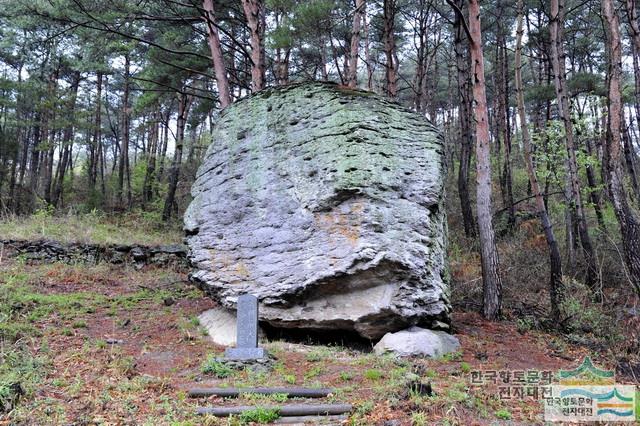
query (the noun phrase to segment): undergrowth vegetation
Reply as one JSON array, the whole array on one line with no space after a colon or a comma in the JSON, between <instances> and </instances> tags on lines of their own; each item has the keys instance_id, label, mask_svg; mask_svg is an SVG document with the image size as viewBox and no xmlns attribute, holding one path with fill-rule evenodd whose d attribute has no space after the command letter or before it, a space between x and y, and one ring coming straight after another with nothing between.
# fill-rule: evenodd
<instances>
[{"instance_id":1,"label":"undergrowth vegetation","mask_svg":"<svg viewBox=\"0 0 640 426\"><path fill-rule=\"evenodd\" d=\"M94 209L84 214L70 209L66 214L56 212L49 206L36 211L33 215L27 216L8 215L0 218L0 235L4 239L29 240L48 239L68 243L143 245L156 245L181 243L182 238L181 224L177 222L164 223L160 221L159 212L138 210L123 214L110 214Z\"/></svg>"}]
</instances>

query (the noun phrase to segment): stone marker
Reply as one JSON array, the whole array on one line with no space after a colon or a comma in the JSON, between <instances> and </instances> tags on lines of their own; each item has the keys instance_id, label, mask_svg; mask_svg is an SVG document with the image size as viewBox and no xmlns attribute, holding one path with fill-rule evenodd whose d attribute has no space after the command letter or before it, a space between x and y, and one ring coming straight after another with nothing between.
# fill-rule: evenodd
<instances>
[{"instance_id":1,"label":"stone marker","mask_svg":"<svg viewBox=\"0 0 640 426\"><path fill-rule=\"evenodd\" d=\"M237 336L236 341L237 343L235 348L227 348L225 351L225 358L232 360L242 360L261 359L267 357L267 352L262 348L258 348L258 299L253 295L246 294L238 297L237 308Z\"/></svg>"}]
</instances>

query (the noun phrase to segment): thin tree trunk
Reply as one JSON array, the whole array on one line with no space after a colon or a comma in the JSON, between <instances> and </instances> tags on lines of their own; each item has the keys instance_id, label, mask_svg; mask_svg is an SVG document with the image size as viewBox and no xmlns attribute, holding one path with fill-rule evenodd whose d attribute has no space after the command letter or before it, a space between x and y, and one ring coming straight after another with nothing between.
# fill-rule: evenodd
<instances>
[{"instance_id":1,"label":"thin tree trunk","mask_svg":"<svg viewBox=\"0 0 640 426\"><path fill-rule=\"evenodd\" d=\"M509 104L509 67L507 55L506 37L502 33L500 39L501 63L501 71L500 69L502 87L499 92L502 98L501 105L503 109L500 113L503 118L503 139L505 152L502 175L502 179L504 190L503 194L505 207L507 208L508 216L508 227L511 231L515 226L516 219L515 213L512 178L512 169L511 158L512 154L510 109Z\"/></svg>"},{"instance_id":2,"label":"thin tree trunk","mask_svg":"<svg viewBox=\"0 0 640 426\"><path fill-rule=\"evenodd\" d=\"M607 36L609 44L609 91L608 96L609 106L607 139L605 146L605 162L608 175L608 186L614 210L619 223L626 263L633 287L640 296L640 223L636 215L629 206L624 186L622 166L622 153L621 130L622 106L620 82L622 71L622 49L619 28L619 21L612 0L602 0L602 6L603 14L607 23Z\"/></svg>"},{"instance_id":3,"label":"thin tree trunk","mask_svg":"<svg viewBox=\"0 0 640 426\"><path fill-rule=\"evenodd\" d=\"M129 105L130 79L130 56L127 52L125 56L124 83L122 106L121 135L122 134L120 150L120 156L118 170L118 199L119 207L123 209L124 184L126 179L129 184L129 144L130 134L129 123L130 109ZM131 200L130 183L127 188L127 207L130 206Z\"/></svg>"},{"instance_id":4,"label":"thin tree trunk","mask_svg":"<svg viewBox=\"0 0 640 426\"><path fill-rule=\"evenodd\" d=\"M383 5L383 31L384 53L386 58L385 69L385 91L388 96L394 100L397 96L397 73L395 33L395 17L397 10L396 0L384 0Z\"/></svg>"},{"instance_id":5,"label":"thin tree trunk","mask_svg":"<svg viewBox=\"0 0 640 426\"><path fill-rule=\"evenodd\" d=\"M489 319L496 319L501 315L502 293L502 281L499 269L499 259L495 241L495 234L492 222L492 206L491 195L492 191L491 176L490 141L482 45L481 37L480 8L478 0L470 0L468 5L469 13L470 49L471 57L473 98L474 102L474 116L476 123L477 192L477 212L481 252L481 258L483 281L483 315Z\"/></svg>"},{"instance_id":6,"label":"thin tree trunk","mask_svg":"<svg viewBox=\"0 0 640 426\"><path fill-rule=\"evenodd\" d=\"M153 188L156 178L155 174L156 162L156 155L158 146L159 134L158 128L159 124L158 117L159 113L156 110L153 114L150 126L149 135L148 152L146 155L146 159L147 163L145 177L143 187L143 204L152 201L154 193Z\"/></svg>"},{"instance_id":7,"label":"thin tree trunk","mask_svg":"<svg viewBox=\"0 0 640 426\"><path fill-rule=\"evenodd\" d=\"M24 144L24 148L28 148L28 138L23 138L23 126L22 122L23 114L22 102L24 98L19 93L16 98L16 138L17 144L14 150L14 155L12 163L10 183L9 194L9 207L12 212L17 213L18 203L16 195L16 189L18 181L17 178L17 164L19 160L20 150L19 151L20 144ZM21 62L18 67L17 82L17 87L22 88L22 73L23 65ZM26 153L26 150L22 151Z\"/></svg>"},{"instance_id":8,"label":"thin tree trunk","mask_svg":"<svg viewBox=\"0 0 640 426\"><path fill-rule=\"evenodd\" d=\"M33 130L33 142L31 145L31 155L29 169L29 183L30 197L29 204L34 202L38 192L39 184L39 178L40 158L42 154L40 145L42 140L43 128L46 128L46 120L44 116L41 112L37 112L35 116L35 124Z\"/></svg>"},{"instance_id":9,"label":"thin tree trunk","mask_svg":"<svg viewBox=\"0 0 640 426\"><path fill-rule=\"evenodd\" d=\"M97 93L96 100L94 125L93 142L91 146L91 157L89 174L91 190L95 190L101 157L102 148L101 147L101 129L102 81L103 73L99 71L96 74L96 87Z\"/></svg>"},{"instance_id":10,"label":"thin tree trunk","mask_svg":"<svg viewBox=\"0 0 640 426\"><path fill-rule=\"evenodd\" d=\"M370 50L369 29L369 25L367 20L366 7L366 1L363 5L362 18L363 18L364 34L365 41L364 45L366 66L367 70L367 90L373 90L373 76L374 70L373 61L371 57Z\"/></svg>"},{"instance_id":11,"label":"thin tree trunk","mask_svg":"<svg viewBox=\"0 0 640 426\"><path fill-rule=\"evenodd\" d=\"M265 39L266 17L264 0L242 0L242 4L247 23L250 30L251 60L252 64L251 68L252 86L252 93L262 90L265 86Z\"/></svg>"},{"instance_id":12,"label":"thin tree trunk","mask_svg":"<svg viewBox=\"0 0 640 426\"><path fill-rule=\"evenodd\" d=\"M365 7L365 0L356 0L356 4L353 19L349 61L348 78L348 85L353 88L357 87L357 72L359 49L361 25L363 18Z\"/></svg>"},{"instance_id":13,"label":"thin tree trunk","mask_svg":"<svg viewBox=\"0 0 640 426\"><path fill-rule=\"evenodd\" d=\"M639 185L636 167L636 154L635 154L630 135L629 128L626 123L624 112L621 115L621 129L624 151L625 162L631 183L636 203L640 202L640 185Z\"/></svg>"},{"instance_id":14,"label":"thin tree trunk","mask_svg":"<svg viewBox=\"0 0 640 426\"><path fill-rule=\"evenodd\" d=\"M455 35L454 44L454 48L456 57L457 79L459 106L460 136L460 163L458 172L457 183L465 235L469 237L476 235L476 228L469 191L469 174L472 152L473 139L471 132L471 110L469 64L470 59L468 55L468 49L465 48L463 41L464 34L462 16L455 14L454 31ZM457 0L457 6L463 11L464 0Z\"/></svg>"},{"instance_id":15,"label":"thin tree trunk","mask_svg":"<svg viewBox=\"0 0 640 426\"><path fill-rule=\"evenodd\" d=\"M426 92L426 75L428 67L426 66L427 60L427 51L428 45L427 30L428 32L427 19L429 9L426 7L425 0L419 0L417 5L418 9L418 13L415 19L413 38L416 51L416 70L413 84L414 96L413 104L416 112L423 113L424 111Z\"/></svg>"},{"instance_id":16,"label":"thin tree trunk","mask_svg":"<svg viewBox=\"0 0 640 426\"><path fill-rule=\"evenodd\" d=\"M167 118L165 121L162 117L162 113L160 113L160 117L163 122L162 125L162 147L160 155L160 166L158 176L158 180L163 179L164 175L165 164L167 159L168 138L169 128L169 118L171 114L170 111L167 111Z\"/></svg>"},{"instance_id":17,"label":"thin tree trunk","mask_svg":"<svg viewBox=\"0 0 640 426\"><path fill-rule=\"evenodd\" d=\"M177 120L176 141L176 146L170 172L170 177L168 190L164 205L162 218L164 222L170 219L175 201L175 196L180 174L180 169L182 161L182 154L184 142L185 125L191 101L191 97L184 93L179 94L179 103Z\"/></svg>"},{"instance_id":18,"label":"thin tree trunk","mask_svg":"<svg viewBox=\"0 0 640 426\"><path fill-rule=\"evenodd\" d=\"M633 63L635 86L635 100L634 104L636 112L636 121L640 120L640 26L638 22L638 15L636 5L636 0L625 0L624 2L626 9L630 32Z\"/></svg>"},{"instance_id":19,"label":"thin tree trunk","mask_svg":"<svg viewBox=\"0 0 640 426\"><path fill-rule=\"evenodd\" d=\"M53 170L54 156L56 145L56 139L57 130L54 125L56 118L56 107L49 109L49 121L50 125L48 131L48 149L43 159L45 161L43 169L44 175L44 199L47 204L52 204ZM48 94L49 99L55 104L57 105L57 89L59 73L59 68L56 68L52 74L49 81Z\"/></svg>"},{"instance_id":20,"label":"thin tree trunk","mask_svg":"<svg viewBox=\"0 0 640 426\"><path fill-rule=\"evenodd\" d=\"M517 34L515 56L515 86L518 112L522 134L523 152L530 184L535 198L537 212L544 231L547 244L549 249L550 267L549 291L552 317L557 324L564 316L562 308L562 304L564 297L564 291L562 277L562 263L559 249L540 188L532 158L531 140L528 129L525 108L522 75L522 47L523 25L523 0L518 0Z\"/></svg>"},{"instance_id":21,"label":"thin tree trunk","mask_svg":"<svg viewBox=\"0 0 640 426\"><path fill-rule=\"evenodd\" d=\"M566 92L565 58L563 44L564 6L564 0L551 0L550 38L555 88L559 114L564 124L567 155L567 164L571 192L569 202L572 216L575 220L587 269L586 282L598 299L601 291L596 288L598 274L597 269L597 262L593 250L584 213L580 191L580 186L577 167L576 150L574 139L573 125L571 120L568 96Z\"/></svg>"},{"instance_id":22,"label":"thin tree trunk","mask_svg":"<svg viewBox=\"0 0 640 426\"><path fill-rule=\"evenodd\" d=\"M207 27L208 43L212 57L218 93L218 97L221 109L225 108L232 103L231 97L229 83L218 31L216 24L213 0L203 0L204 19Z\"/></svg>"},{"instance_id":23,"label":"thin tree trunk","mask_svg":"<svg viewBox=\"0 0 640 426\"><path fill-rule=\"evenodd\" d=\"M70 89L69 88L70 98L68 102L66 119L69 120L64 130L62 142L63 156L58 166L58 175L53 198L53 203L56 208L63 197L64 181L66 169L71 163L71 159L73 148L75 117L75 112L78 89L81 75L79 71L75 71Z\"/></svg>"}]
</instances>

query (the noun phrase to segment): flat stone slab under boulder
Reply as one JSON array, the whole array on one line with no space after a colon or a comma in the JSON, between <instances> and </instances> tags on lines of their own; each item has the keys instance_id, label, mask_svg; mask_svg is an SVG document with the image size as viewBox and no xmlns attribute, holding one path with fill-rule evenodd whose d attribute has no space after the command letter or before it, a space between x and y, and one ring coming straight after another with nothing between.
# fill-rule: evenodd
<instances>
[{"instance_id":1,"label":"flat stone slab under boulder","mask_svg":"<svg viewBox=\"0 0 640 426\"><path fill-rule=\"evenodd\" d=\"M412 327L408 329L393 333L387 333L374 347L374 352L379 355L389 352L399 356L412 356L436 358L458 350L460 346L459 340L455 337L445 332L429 330L418 327Z\"/></svg>"},{"instance_id":2,"label":"flat stone slab under boulder","mask_svg":"<svg viewBox=\"0 0 640 426\"><path fill-rule=\"evenodd\" d=\"M224 308L234 310L239 294L255 294L260 301L260 319L276 327L351 330L374 340L389 332L415 325L429 327L436 321L449 322L448 281L446 271L446 220L443 202L445 169L442 137L438 130L422 116L374 94L325 83L308 83L264 90L225 109L213 129L212 140L192 188L193 200L184 216L190 259L196 270L192 275Z\"/></svg>"}]
</instances>

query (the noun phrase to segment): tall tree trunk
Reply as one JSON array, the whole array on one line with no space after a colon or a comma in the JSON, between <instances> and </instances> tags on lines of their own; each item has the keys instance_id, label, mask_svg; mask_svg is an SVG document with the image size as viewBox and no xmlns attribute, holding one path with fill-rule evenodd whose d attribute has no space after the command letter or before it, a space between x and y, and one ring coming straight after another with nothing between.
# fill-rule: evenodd
<instances>
[{"instance_id":1,"label":"tall tree trunk","mask_svg":"<svg viewBox=\"0 0 640 426\"><path fill-rule=\"evenodd\" d=\"M204 19L207 27L208 41L213 63L220 107L222 110L232 103L231 95L223 53L221 46L218 30L216 24L213 0L203 0Z\"/></svg>"},{"instance_id":2,"label":"tall tree trunk","mask_svg":"<svg viewBox=\"0 0 640 426\"><path fill-rule=\"evenodd\" d=\"M92 189L95 189L98 174L101 174L101 180L103 181L102 165L104 156L102 144L102 122L101 118L102 106L102 84L103 72L97 72L96 79L96 85L97 95L96 99L94 128L93 139L93 146L96 152L95 159L91 173L92 179L91 181ZM104 182L102 182L102 186L104 186Z\"/></svg>"},{"instance_id":3,"label":"tall tree trunk","mask_svg":"<svg viewBox=\"0 0 640 426\"><path fill-rule=\"evenodd\" d=\"M129 101L130 87L130 53L125 53L124 83L122 105L121 134L120 155L118 169L118 199L119 207L123 209L124 184L126 179L129 183L129 151L130 127L129 123L130 111ZM127 209L130 205L131 201L131 189L129 184L127 187Z\"/></svg>"},{"instance_id":4,"label":"tall tree trunk","mask_svg":"<svg viewBox=\"0 0 640 426\"><path fill-rule=\"evenodd\" d=\"M468 51L463 42L464 33L463 24L463 16L455 14L454 29L455 34L454 47L456 58L457 78L459 106L460 136L460 163L458 172L457 183L465 235L469 237L476 235L476 228L469 191L469 174L472 152L473 139L471 131L471 110L469 65L470 59L468 55ZM456 4L462 12L465 0L457 0Z\"/></svg>"},{"instance_id":5,"label":"tall tree trunk","mask_svg":"<svg viewBox=\"0 0 640 426\"><path fill-rule=\"evenodd\" d=\"M151 122L150 122L148 150L146 157L147 164L146 167L146 171L143 186L143 204L152 201L154 193L153 188L156 178L155 174L156 164L156 156L159 138L159 122L158 118L159 114L158 111L154 111Z\"/></svg>"},{"instance_id":6,"label":"tall tree trunk","mask_svg":"<svg viewBox=\"0 0 640 426\"><path fill-rule=\"evenodd\" d=\"M364 29L364 35L365 41L364 45L366 66L367 70L367 89L371 91L373 88L373 80L374 66L373 61L371 57L370 51L369 28L369 24L367 20L366 9L366 1L363 5L362 17Z\"/></svg>"},{"instance_id":7,"label":"tall tree trunk","mask_svg":"<svg viewBox=\"0 0 640 426\"><path fill-rule=\"evenodd\" d=\"M160 154L160 165L158 175L158 180L163 179L164 175L164 170L166 161L168 144L169 123L169 119L171 114L170 109L167 113L167 117L168 118L164 119L160 111L160 118L162 122L162 148Z\"/></svg>"},{"instance_id":8,"label":"tall tree trunk","mask_svg":"<svg viewBox=\"0 0 640 426\"><path fill-rule=\"evenodd\" d=\"M13 154L8 198L10 211L17 213L17 209L18 203L16 197L16 189L18 182L17 178L18 172L18 165L20 153L20 145L28 146L28 140L23 137L23 123L22 125L23 110L22 103L24 98L19 92L16 97L16 136L15 134L16 145L14 149ZM20 90L22 86L22 75L23 65L21 62L18 67L17 78L17 86Z\"/></svg>"},{"instance_id":9,"label":"tall tree trunk","mask_svg":"<svg viewBox=\"0 0 640 426\"><path fill-rule=\"evenodd\" d=\"M418 9L415 20L413 37L416 50L416 70L413 84L414 98L413 102L415 110L419 113L423 113L424 111L427 84L426 83L426 74L428 70L427 63L428 35L427 17L429 10L426 6L426 0L419 0L417 5Z\"/></svg>"},{"instance_id":10,"label":"tall tree trunk","mask_svg":"<svg viewBox=\"0 0 640 426\"><path fill-rule=\"evenodd\" d=\"M180 169L182 161L182 155L184 142L185 126L191 100L191 97L185 93L180 93L179 97L177 122L176 137L176 145L169 178L169 185L164 205L162 219L167 222L170 218L175 200L175 196L180 174Z\"/></svg>"},{"instance_id":11,"label":"tall tree trunk","mask_svg":"<svg viewBox=\"0 0 640 426\"><path fill-rule=\"evenodd\" d=\"M79 71L75 71L69 91L70 95L67 106L66 118L68 121L63 133L62 146L63 154L62 159L59 163L58 168L58 174L53 199L54 206L57 207L62 198L64 186L64 180L67 167L71 164L71 157L73 150L73 146L75 119L75 112L78 89L81 76Z\"/></svg>"},{"instance_id":12,"label":"tall tree trunk","mask_svg":"<svg viewBox=\"0 0 640 426\"><path fill-rule=\"evenodd\" d=\"M504 145L504 160L502 174L502 179L504 191L503 194L503 200L508 213L508 227L510 230L514 228L516 223L513 192L512 177L512 169L511 158L512 154L511 131L511 122L509 102L509 66L507 52L506 38L503 33L502 28L500 24L500 42L501 62L500 60L501 69L499 70L501 86L499 93L502 99L500 103L503 109L498 113L502 116L503 126L503 133L502 137Z\"/></svg>"},{"instance_id":13,"label":"tall tree trunk","mask_svg":"<svg viewBox=\"0 0 640 426\"><path fill-rule=\"evenodd\" d=\"M388 96L394 100L397 96L397 75L398 65L396 60L395 23L395 17L397 10L397 0L383 0L383 33L384 53L386 58L385 67L385 91Z\"/></svg>"},{"instance_id":14,"label":"tall tree trunk","mask_svg":"<svg viewBox=\"0 0 640 426\"><path fill-rule=\"evenodd\" d=\"M636 0L625 0L624 2L626 9L630 32L633 63L635 86L635 103L634 101L636 116L636 121L640 123L640 26L638 22L638 14L636 4Z\"/></svg>"},{"instance_id":15,"label":"tall tree trunk","mask_svg":"<svg viewBox=\"0 0 640 426\"><path fill-rule=\"evenodd\" d=\"M638 295L640 295L640 222L628 203L623 180L621 130L622 106L620 82L622 71L622 49L619 28L619 21L612 0L602 0L602 9L607 25L607 36L609 44L609 89L608 96L609 106L607 140L605 146L605 162L608 175L607 183L616 217L619 223L626 263L633 286Z\"/></svg>"},{"instance_id":16,"label":"tall tree trunk","mask_svg":"<svg viewBox=\"0 0 640 426\"><path fill-rule=\"evenodd\" d=\"M628 172L636 203L640 203L640 186L638 180L636 163L637 158L630 135L629 127L626 123L624 112L621 112L621 131L624 150L624 155L626 167Z\"/></svg>"},{"instance_id":17,"label":"tall tree trunk","mask_svg":"<svg viewBox=\"0 0 640 426\"><path fill-rule=\"evenodd\" d=\"M264 0L242 0L242 4L244 12L250 32L251 57L252 67L251 65L252 91L254 93L263 89L265 85L265 40L266 17Z\"/></svg>"},{"instance_id":18,"label":"tall tree trunk","mask_svg":"<svg viewBox=\"0 0 640 426\"><path fill-rule=\"evenodd\" d=\"M48 204L52 204L52 192L54 159L54 155L56 147L56 140L57 130L55 125L56 115L56 107L49 109L49 126L48 131L47 151L44 157L44 165L43 169L44 175L44 180L43 185L45 202ZM48 99L55 105L57 105L57 95L59 71L59 67L57 67L51 75L49 80L48 89Z\"/></svg>"},{"instance_id":19,"label":"tall tree trunk","mask_svg":"<svg viewBox=\"0 0 640 426\"><path fill-rule=\"evenodd\" d=\"M361 25L363 19L365 7L365 0L356 0L352 26L352 31L350 47L349 65L348 74L348 85L353 88L357 87L357 72L359 49Z\"/></svg>"},{"instance_id":20,"label":"tall tree trunk","mask_svg":"<svg viewBox=\"0 0 640 426\"><path fill-rule=\"evenodd\" d=\"M537 211L545 236L549 251L550 263L550 270L549 291L552 317L557 324L564 316L562 310L562 304L564 297L564 291L562 277L562 263L559 249L539 185L532 157L531 140L527 126L522 77L522 47L523 25L523 0L518 0L517 33L515 55L515 86L518 112L522 134L523 152L531 189L535 197Z\"/></svg>"},{"instance_id":21,"label":"tall tree trunk","mask_svg":"<svg viewBox=\"0 0 640 426\"><path fill-rule=\"evenodd\" d=\"M597 268L597 262L593 250L584 213L580 190L580 186L577 165L573 126L571 118L568 96L566 92L565 57L563 44L564 0L551 0L550 36L552 62L555 88L559 114L564 125L567 156L567 162L571 192L569 202L572 215L575 220L587 269L586 280L587 285L591 288L596 297L600 298L600 290L596 287L598 275Z\"/></svg>"},{"instance_id":22,"label":"tall tree trunk","mask_svg":"<svg viewBox=\"0 0 640 426\"><path fill-rule=\"evenodd\" d=\"M99 71L96 74L96 89L97 93L96 97L95 116L94 123L93 142L91 146L90 168L89 172L90 184L92 190L95 190L95 187L100 166L102 149L101 138L101 125L102 87L102 83L103 73Z\"/></svg>"},{"instance_id":23,"label":"tall tree trunk","mask_svg":"<svg viewBox=\"0 0 640 426\"><path fill-rule=\"evenodd\" d=\"M31 155L29 169L29 182L30 198L29 202L30 204L34 202L37 196L39 187L39 180L40 160L43 153L41 147L41 143L43 139L43 133L46 134L46 120L45 115L38 111L35 116L35 124L33 130L33 142L31 145Z\"/></svg>"},{"instance_id":24,"label":"tall tree trunk","mask_svg":"<svg viewBox=\"0 0 640 426\"><path fill-rule=\"evenodd\" d=\"M490 140L486 94L481 32L479 0L469 0L468 8L469 15L470 47L472 74L472 86L474 106L474 116L476 123L477 192L477 212L480 242L483 283L483 315L489 319L496 319L501 315L502 294L502 280L500 275L498 254L495 242L495 234L492 222L492 205L491 196L492 192L491 175Z\"/></svg>"}]
</instances>

